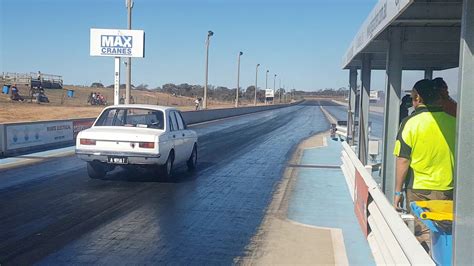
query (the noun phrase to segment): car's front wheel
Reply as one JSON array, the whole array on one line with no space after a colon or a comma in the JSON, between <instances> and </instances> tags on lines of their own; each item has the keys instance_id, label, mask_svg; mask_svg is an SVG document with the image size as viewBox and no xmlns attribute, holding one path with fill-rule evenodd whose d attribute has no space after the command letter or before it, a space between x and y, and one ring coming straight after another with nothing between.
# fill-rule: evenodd
<instances>
[{"instance_id":1,"label":"car's front wheel","mask_svg":"<svg viewBox=\"0 0 474 266\"><path fill-rule=\"evenodd\" d=\"M107 169L103 163L97 162L88 162L87 165L87 171L90 178L96 179L100 179L104 177L105 177L106 173L107 173Z\"/></svg>"},{"instance_id":2,"label":"car's front wheel","mask_svg":"<svg viewBox=\"0 0 474 266\"><path fill-rule=\"evenodd\" d=\"M197 152L197 145L195 144L193 148L192 152L187 162L187 167L189 172L194 171L196 169L197 163L197 157L198 159Z\"/></svg>"}]
</instances>

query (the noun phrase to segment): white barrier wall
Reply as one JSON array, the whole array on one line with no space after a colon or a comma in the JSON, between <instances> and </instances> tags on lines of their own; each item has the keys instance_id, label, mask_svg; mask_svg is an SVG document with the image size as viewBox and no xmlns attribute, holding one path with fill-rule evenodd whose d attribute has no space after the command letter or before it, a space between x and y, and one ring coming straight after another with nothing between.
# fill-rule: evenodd
<instances>
[{"instance_id":1,"label":"white barrier wall","mask_svg":"<svg viewBox=\"0 0 474 266\"><path fill-rule=\"evenodd\" d=\"M59 120L22 123L12 123L0 124L0 157L8 156L16 154L49 149L61 146L73 144L78 132L91 126L96 118L87 118L85 119ZM289 105L286 104L251 107L233 108L182 112L186 124L192 124L219 119L263 111L285 107L301 103L300 101Z\"/></svg>"},{"instance_id":2,"label":"white barrier wall","mask_svg":"<svg viewBox=\"0 0 474 266\"><path fill-rule=\"evenodd\" d=\"M4 142L5 142L5 131L4 133L5 126L2 124L0 124L0 157L4 156L3 155L4 147L6 146Z\"/></svg>"},{"instance_id":3,"label":"white barrier wall","mask_svg":"<svg viewBox=\"0 0 474 266\"><path fill-rule=\"evenodd\" d=\"M80 129L82 129L90 127L95 119L77 119L73 120L66 120L44 121L21 123L16 123L0 124L0 155L5 156L33 151L45 150L63 145L74 143L74 138L77 134L80 128L77 127L78 124L83 124L88 125Z\"/></svg>"},{"instance_id":4,"label":"white barrier wall","mask_svg":"<svg viewBox=\"0 0 474 266\"><path fill-rule=\"evenodd\" d=\"M290 105L284 104L279 105L257 106L236 108L218 109L207 110L195 111L182 112L183 118L187 124L192 124L214 120L235 116L241 115L263 111L275 109L284 107L288 107ZM302 102L298 102L294 104L298 104Z\"/></svg>"},{"instance_id":5,"label":"white barrier wall","mask_svg":"<svg viewBox=\"0 0 474 266\"><path fill-rule=\"evenodd\" d=\"M6 136L6 150L12 150L29 147L56 143L59 142L67 142L73 140L73 134L72 130L73 126L73 121L53 121L53 122L22 124L9 124L5 126Z\"/></svg>"},{"instance_id":6,"label":"white barrier wall","mask_svg":"<svg viewBox=\"0 0 474 266\"><path fill-rule=\"evenodd\" d=\"M341 156L342 163L341 168L344 174L352 198L354 202L354 209L362 230L368 241L373 253L375 260L378 265L435 265L433 261L418 242L415 237L380 189L368 170L364 166L360 161L352 149L346 142L342 142L343 149Z\"/></svg>"}]
</instances>

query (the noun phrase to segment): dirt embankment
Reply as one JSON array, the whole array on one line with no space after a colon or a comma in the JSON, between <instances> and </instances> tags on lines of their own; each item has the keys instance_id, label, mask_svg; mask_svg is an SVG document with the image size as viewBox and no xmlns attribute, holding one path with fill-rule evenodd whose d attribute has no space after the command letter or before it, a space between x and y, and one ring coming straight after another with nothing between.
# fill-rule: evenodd
<instances>
[{"instance_id":1,"label":"dirt embankment","mask_svg":"<svg viewBox=\"0 0 474 266\"><path fill-rule=\"evenodd\" d=\"M46 89L45 93L49 99L50 103L44 103L38 104L31 100L29 96L29 89L24 86L19 86L20 95L26 100L22 102L11 101L8 94L0 94L0 123L36 121L47 120L64 119L85 118L96 117L105 106L92 106L87 102L89 95L93 92L98 92L106 97L109 104L113 104L113 89L67 86L63 89ZM189 110L194 110L195 106L193 98L178 96L174 96L163 93L151 91L143 91L133 90L132 93L135 103L146 104L152 104L170 106L174 106L184 111ZM211 100L208 104L208 108L229 108L234 106L229 102L217 102ZM67 97L68 90L74 90L74 97Z\"/></svg>"}]
</instances>

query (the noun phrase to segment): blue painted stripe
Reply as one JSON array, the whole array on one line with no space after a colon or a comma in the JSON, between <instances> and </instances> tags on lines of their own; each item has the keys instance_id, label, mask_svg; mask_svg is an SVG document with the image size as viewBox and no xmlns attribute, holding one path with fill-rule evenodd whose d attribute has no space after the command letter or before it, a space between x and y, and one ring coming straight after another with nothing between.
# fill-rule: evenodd
<instances>
[{"instance_id":1,"label":"blue painted stripe","mask_svg":"<svg viewBox=\"0 0 474 266\"><path fill-rule=\"evenodd\" d=\"M376 265L368 243L361 230L354 212L354 206L348 190L344 176L340 169L327 169L299 168L297 178L294 190L289 203L288 218L298 222L310 225L322 227L338 228L342 229L348 260L351 265ZM305 149L301 161L302 164L337 164L340 162L341 144L335 141L328 140L328 146L312 149Z\"/></svg>"},{"instance_id":2,"label":"blue painted stripe","mask_svg":"<svg viewBox=\"0 0 474 266\"><path fill-rule=\"evenodd\" d=\"M74 152L75 146L69 146L71 147L66 147L52 150L44 151L30 154L22 155L0 159L0 165L15 164L21 163L25 162L30 159L45 159L57 156L60 156L66 153Z\"/></svg>"}]
</instances>

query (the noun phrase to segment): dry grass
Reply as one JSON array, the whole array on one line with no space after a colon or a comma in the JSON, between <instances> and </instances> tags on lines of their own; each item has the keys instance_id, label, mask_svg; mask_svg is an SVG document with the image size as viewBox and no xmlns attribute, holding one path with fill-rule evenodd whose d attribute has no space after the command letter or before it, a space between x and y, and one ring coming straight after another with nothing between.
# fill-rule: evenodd
<instances>
[{"instance_id":1,"label":"dry grass","mask_svg":"<svg viewBox=\"0 0 474 266\"><path fill-rule=\"evenodd\" d=\"M63 119L85 118L96 117L104 107L102 106L91 106L87 103L87 99L91 92L99 92L104 95L111 105L113 102L113 89L66 86L63 90L56 89L44 90L51 103L44 103L38 104L29 100L22 102L13 102L9 100L9 96L4 94L0 94L0 123L13 122L20 122ZM147 104L153 104L169 106L174 106L184 111L189 110L194 110L194 99L187 97L174 96L158 92L133 90L132 93L136 103ZM229 102L217 102L211 101L207 104L209 108L229 108L234 106ZM20 95L24 97L29 94L28 88L19 86ZM74 98L68 98L66 92L71 89L74 90Z\"/></svg>"}]
</instances>

